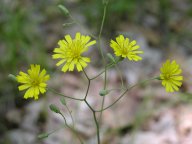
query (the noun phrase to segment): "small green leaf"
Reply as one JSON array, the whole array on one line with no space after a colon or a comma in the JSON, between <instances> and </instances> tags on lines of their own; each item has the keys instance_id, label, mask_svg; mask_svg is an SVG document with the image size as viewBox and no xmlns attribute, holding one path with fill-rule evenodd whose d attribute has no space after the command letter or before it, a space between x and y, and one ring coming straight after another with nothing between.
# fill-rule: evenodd
<instances>
[{"instance_id":1,"label":"small green leaf","mask_svg":"<svg viewBox=\"0 0 192 144\"><path fill-rule=\"evenodd\" d=\"M104 96L108 94L109 92L109 90L101 90L99 93L100 96Z\"/></svg>"},{"instance_id":2,"label":"small green leaf","mask_svg":"<svg viewBox=\"0 0 192 144\"><path fill-rule=\"evenodd\" d=\"M63 97L61 98L60 99L61 102L65 107L66 103L65 98Z\"/></svg>"},{"instance_id":3,"label":"small green leaf","mask_svg":"<svg viewBox=\"0 0 192 144\"><path fill-rule=\"evenodd\" d=\"M61 113L60 110L56 105L52 104L49 106L49 107L51 111L55 112L56 113Z\"/></svg>"},{"instance_id":4,"label":"small green leaf","mask_svg":"<svg viewBox=\"0 0 192 144\"><path fill-rule=\"evenodd\" d=\"M65 6L61 5L58 5L59 9L67 16L69 15L69 11L68 10Z\"/></svg>"},{"instance_id":5,"label":"small green leaf","mask_svg":"<svg viewBox=\"0 0 192 144\"><path fill-rule=\"evenodd\" d=\"M47 138L49 135L48 133L42 133L38 135L38 138L41 139Z\"/></svg>"}]
</instances>

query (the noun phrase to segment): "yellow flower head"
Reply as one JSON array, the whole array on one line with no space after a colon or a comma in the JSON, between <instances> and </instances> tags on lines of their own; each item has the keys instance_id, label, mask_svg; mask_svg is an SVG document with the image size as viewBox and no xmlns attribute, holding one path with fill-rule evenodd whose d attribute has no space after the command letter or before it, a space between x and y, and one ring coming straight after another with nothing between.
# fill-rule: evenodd
<instances>
[{"instance_id":1,"label":"yellow flower head","mask_svg":"<svg viewBox=\"0 0 192 144\"><path fill-rule=\"evenodd\" d=\"M180 86L182 85L183 76L181 75L182 71L179 66L176 62L175 60L171 62L169 61L171 60L167 60L162 66L160 69L161 72L160 77L161 81L162 79L162 84L166 89L167 92L171 92L178 91Z\"/></svg>"},{"instance_id":2,"label":"yellow flower head","mask_svg":"<svg viewBox=\"0 0 192 144\"><path fill-rule=\"evenodd\" d=\"M72 39L70 35L66 35L65 38L65 40L61 40L58 42L59 48L55 48L54 50L53 59L61 59L56 65L58 66L62 64L64 64L63 68L62 66L62 71L64 72L69 71L73 71L74 69L74 67L75 65L78 71L82 71L82 69L86 67L88 62L90 62L90 58L81 56L83 53L88 50L89 46L90 46L96 43L96 41L90 41L91 38L88 36L81 35L80 33L76 33L76 35L74 39Z\"/></svg>"},{"instance_id":3,"label":"yellow flower head","mask_svg":"<svg viewBox=\"0 0 192 144\"><path fill-rule=\"evenodd\" d=\"M120 56L124 58L126 58L126 57L130 60L137 61L142 60L142 57L141 57L136 54L141 54L144 52L140 50L137 50L140 48L139 45L136 45L136 41L135 40L131 41L127 38L123 38L125 37L122 35L118 35L120 36L116 37L116 42L112 40L111 39L110 47L113 48L114 51L116 56Z\"/></svg>"},{"instance_id":4,"label":"yellow flower head","mask_svg":"<svg viewBox=\"0 0 192 144\"><path fill-rule=\"evenodd\" d=\"M38 99L39 93L43 93L42 94L46 92L46 85L47 87L46 81L49 80L49 75L46 75L46 71L44 68L40 73L40 65L34 65L32 64L30 69L28 69L28 73L23 73L25 72L20 71L19 75L16 76L18 82L22 84L17 88L21 91L27 89L28 89L25 93L24 97L25 99L34 97L34 99Z\"/></svg>"}]
</instances>

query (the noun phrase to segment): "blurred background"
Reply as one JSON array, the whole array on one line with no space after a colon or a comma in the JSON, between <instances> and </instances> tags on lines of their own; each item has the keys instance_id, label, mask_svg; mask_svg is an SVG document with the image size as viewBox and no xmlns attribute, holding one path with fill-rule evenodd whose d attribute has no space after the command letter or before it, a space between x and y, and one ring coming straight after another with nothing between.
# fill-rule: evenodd
<instances>
[{"instance_id":1,"label":"blurred background","mask_svg":"<svg viewBox=\"0 0 192 144\"><path fill-rule=\"evenodd\" d=\"M106 52L113 52L109 46L110 40L121 34L131 39L135 39L144 52L142 61L136 63L125 60L119 65L120 73L113 68L108 71L108 88L120 87L121 83L120 78L122 74L125 85L130 85L144 79L159 75L159 69L162 63L167 59L176 60L181 66L183 70L184 80L180 93L166 93L160 82L156 81L150 83L133 89L117 104L104 112L102 120L101 131L102 144L192 144L192 106L191 104L192 96L192 0L110 0L107 8L107 12L102 35L102 49ZM48 71L51 76L49 86L67 95L78 97L82 97L85 93L87 82L82 73L72 72L64 74L55 65L56 61L52 60L51 56L53 50L57 45L58 40L63 38L64 34L70 34L73 38L76 32L80 32L84 34L92 33L98 35L102 19L104 6L101 0L13 0L1 0L0 3L0 113L0 144L74 144L79 143L69 130L65 128L59 130L47 138L42 140L38 140L37 135L43 132L50 132L63 126L63 122L62 117L52 113L49 109L49 105L53 103L60 107L64 114L69 124L72 122L69 112L59 102L60 97L50 92L48 92L37 101L23 99L23 92L19 92L17 88L18 84L8 78L8 74L12 74L17 75L20 70L25 71L28 69L30 64L40 64ZM87 144L94 144L96 140L95 126L93 122L92 114L84 103L68 100L67 101L68 106L72 113L78 133ZM102 67L101 57L96 46L94 46L85 54L92 59L91 63L86 69L88 75L93 76L100 72L103 68ZM95 80L91 85L88 100L95 108L99 109L101 104L102 97L98 94L103 86L103 75ZM73 21L62 13L56 5L61 4L66 6L73 17L83 25L83 27L75 24L64 26L62 25L66 23L72 23ZM106 96L105 105L106 106L113 102L119 95L121 91L115 91Z\"/></svg>"}]
</instances>

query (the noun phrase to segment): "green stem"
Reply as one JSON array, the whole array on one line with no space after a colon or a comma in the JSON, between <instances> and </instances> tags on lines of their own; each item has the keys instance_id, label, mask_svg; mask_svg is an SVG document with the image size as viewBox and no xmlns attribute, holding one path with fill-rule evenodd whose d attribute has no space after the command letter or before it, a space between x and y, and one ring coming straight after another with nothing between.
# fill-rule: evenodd
<instances>
[{"instance_id":1,"label":"green stem","mask_svg":"<svg viewBox=\"0 0 192 144\"><path fill-rule=\"evenodd\" d=\"M100 144L100 131L99 124L96 118L96 114L94 110L93 112L94 120L96 125L97 137L98 144Z\"/></svg>"},{"instance_id":2,"label":"green stem","mask_svg":"<svg viewBox=\"0 0 192 144\"><path fill-rule=\"evenodd\" d=\"M101 75L107 70L105 69L108 69L114 66L114 63L109 64L111 65L105 66L106 68L98 74L95 76L89 79L92 80L93 80L97 78Z\"/></svg>"},{"instance_id":3,"label":"green stem","mask_svg":"<svg viewBox=\"0 0 192 144\"><path fill-rule=\"evenodd\" d=\"M75 23L81 27L83 29L84 29L84 25L83 27L82 24L74 18L73 17L70 13L69 16L73 21ZM96 39L98 38L91 33L89 31L88 33L92 38Z\"/></svg>"},{"instance_id":4,"label":"green stem","mask_svg":"<svg viewBox=\"0 0 192 144\"><path fill-rule=\"evenodd\" d=\"M97 78L101 75L107 70L111 68L116 65L116 64L120 62L121 61L117 61L116 63L113 62L108 64L108 65L105 66L105 69L95 76L89 79L92 80L93 80Z\"/></svg>"},{"instance_id":5,"label":"green stem","mask_svg":"<svg viewBox=\"0 0 192 144\"><path fill-rule=\"evenodd\" d=\"M65 95L58 92L51 88L48 88L48 90L55 94L62 96L66 98L72 99L75 100L83 101L84 99L75 98L68 96Z\"/></svg>"},{"instance_id":6,"label":"green stem","mask_svg":"<svg viewBox=\"0 0 192 144\"><path fill-rule=\"evenodd\" d=\"M119 75L121 82L121 88L124 89L124 84L122 74L120 70L116 64L115 67L116 69L119 74Z\"/></svg>"},{"instance_id":7,"label":"green stem","mask_svg":"<svg viewBox=\"0 0 192 144\"><path fill-rule=\"evenodd\" d=\"M108 92L119 90L126 90L126 88L112 88L107 90L110 91Z\"/></svg>"},{"instance_id":8,"label":"green stem","mask_svg":"<svg viewBox=\"0 0 192 144\"><path fill-rule=\"evenodd\" d=\"M88 85L84 99L85 101L88 95L89 90L91 81L89 77L83 68L83 71L88 81Z\"/></svg>"},{"instance_id":9,"label":"green stem","mask_svg":"<svg viewBox=\"0 0 192 144\"><path fill-rule=\"evenodd\" d=\"M101 36L103 29L104 24L106 16L107 4L104 6L103 18L102 19L99 35L98 37L99 45L99 49L102 56L103 61L104 65L106 64L106 62L103 52L101 48ZM104 79L104 85L103 89L105 90L107 86L107 67L105 66L104 74L105 72ZM105 101L105 95L102 99L102 102L101 109L103 109ZM102 119L102 115L103 111L102 110L99 116L99 122L98 123L100 124Z\"/></svg>"},{"instance_id":10,"label":"green stem","mask_svg":"<svg viewBox=\"0 0 192 144\"><path fill-rule=\"evenodd\" d=\"M103 60L104 65L106 63L105 58L103 52L101 48L101 35L102 33L105 20L106 14L107 5L105 5L104 8L103 16L100 29L98 37L98 43L99 47L98 47Z\"/></svg>"},{"instance_id":11,"label":"green stem","mask_svg":"<svg viewBox=\"0 0 192 144\"><path fill-rule=\"evenodd\" d=\"M121 99L128 91L137 86L143 84L147 82L158 78L159 77L153 77L153 78L145 80L142 81L133 85L125 90L120 96L120 97L111 104L105 108L104 109L96 110L94 111L96 112L100 112L105 110L111 107Z\"/></svg>"},{"instance_id":12,"label":"green stem","mask_svg":"<svg viewBox=\"0 0 192 144\"><path fill-rule=\"evenodd\" d=\"M95 111L87 101L86 98L84 101L92 112L96 112Z\"/></svg>"},{"instance_id":13,"label":"green stem","mask_svg":"<svg viewBox=\"0 0 192 144\"><path fill-rule=\"evenodd\" d=\"M89 76L87 74L83 68L83 71L87 79L90 80Z\"/></svg>"},{"instance_id":14,"label":"green stem","mask_svg":"<svg viewBox=\"0 0 192 144\"><path fill-rule=\"evenodd\" d=\"M68 112L69 112L72 122L73 128L75 128L75 123L73 117L71 113L72 113L68 107L66 103L65 107L66 106Z\"/></svg>"},{"instance_id":15,"label":"green stem","mask_svg":"<svg viewBox=\"0 0 192 144\"><path fill-rule=\"evenodd\" d=\"M76 130L69 125L67 123L66 119L62 113L58 113L63 117L66 127L67 125L67 129L68 127L72 132L79 140L81 144L83 144L83 142L79 136Z\"/></svg>"},{"instance_id":16,"label":"green stem","mask_svg":"<svg viewBox=\"0 0 192 144\"><path fill-rule=\"evenodd\" d=\"M105 20L106 16L107 5L105 5L104 8L103 16L100 29L99 36L98 37L100 38L102 33Z\"/></svg>"},{"instance_id":17,"label":"green stem","mask_svg":"<svg viewBox=\"0 0 192 144\"><path fill-rule=\"evenodd\" d=\"M94 109L92 107L87 101L86 98L87 100L88 93L90 86L90 84L91 80L83 68L83 71L88 81L88 85L85 96L83 101L84 101L90 110L92 111L94 118L95 126L96 124L97 138L98 144L100 144L100 135L99 128L99 124L96 118L96 114Z\"/></svg>"}]
</instances>

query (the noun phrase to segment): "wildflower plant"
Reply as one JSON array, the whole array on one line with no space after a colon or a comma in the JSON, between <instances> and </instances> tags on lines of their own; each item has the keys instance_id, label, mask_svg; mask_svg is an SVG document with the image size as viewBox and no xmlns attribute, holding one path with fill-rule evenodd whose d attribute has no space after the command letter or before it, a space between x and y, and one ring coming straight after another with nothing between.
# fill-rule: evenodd
<instances>
[{"instance_id":1,"label":"wildflower plant","mask_svg":"<svg viewBox=\"0 0 192 144\"><path fill-rule=\"evenodd\" d=\"M56 62L56 66L62 65L62 72L72 71L76 70L83 73L87 79L88 85L83 98L76 98L60 93L55 90L51 88L47 88L47 81L49 80L49 76L50 75L46 74L46 69L40 70L40 65L31 65L30 69L25 73L20 71L16 78L17 82L22 84L18 88L20 91L28 89L27 90L24 95L24 99L31 98L38 99L39 95L44 93L48 90L62 97L60 100L63 106L69 111L73 124L71 125L68 124L62 112L56 105L52 104L50 106L50 110L62 116L65 124L71 131L79 140L81 144L84 144L83 139L79 135L74 125L73 118L65 100L67 99L84 102L87 106L93 113L93 119L96 127L97 143L99 144L101 143L100 134L100 126L101 122L102 112L111 107L124 97L127 92L133 88L147 82L154 80L160 80L165 88L166 92L171 92L178 91L182 84L183 79L182 72L179 66L174 59L173 61L168 60L164 63L160 69L160 75L146 80L141 81L131 86L127 87L122 86L122 92L116 100L104 108L104 103L106 95L112 91L107 88L106 80L107 82L107 72L109 68L115 67L122 61L127 58L128 60L137 62L142 60L142 52L143 54L142 45L140 49L140 47L136 42L136 40L132 40L122 35L117 36L115 40L110 40L110 47L114 50L114 54L106 53L108 54L103 53L103 49L101 47L101 36L105 19L107 6L108 6L108 0L103 0L104 8L104 12L98 37L97 37L92 34L88 34L91 36L81 34L80 32L77 32L74 39L69 35L64 36L64 39L58 41L58 47L53 50L52 58L60 61ZM92 45L96 44L96 42L103 61L104 66L104 70L92 77L87 74L85 69L91 60L90 55L89 57L85 56L86 52ZM104 73L104 85L97 94L103 97L100 109L94 109L92 105L87 101L88 94L91 83L93 81ZM74 21L71 23L75 23L82 27L83 27L78 21L74 19L68 10L63 6L59 4L59 8L63 11L63 13L70 17ZM40 134L38 138L45 138L54 132ZM99 113L99 117L97 117L97 113ZM122 83L123 86L123 80Z\"/></svg>"}]
</instances>

